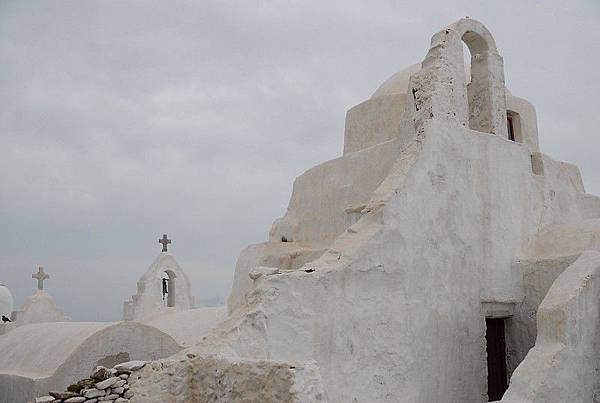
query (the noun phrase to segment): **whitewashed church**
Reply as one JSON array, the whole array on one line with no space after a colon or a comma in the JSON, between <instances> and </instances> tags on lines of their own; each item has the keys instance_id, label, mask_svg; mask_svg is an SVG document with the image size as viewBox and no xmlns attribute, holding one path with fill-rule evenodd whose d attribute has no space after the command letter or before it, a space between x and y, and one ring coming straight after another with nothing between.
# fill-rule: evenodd
<instances>
[{"instance_id":1,"label":"whitewashed church","mask_svg":"<svg viewBox=\"0 0 600 403\"><path fill-rule=\"evenodd\" d=\"M248 247L239 255L227 308L194 308L189 279L168 250L168 236L160 238L163 250L137 284L137 293L125 303L122 323L83 323L69 321L44 288L47 275L41 267L34 275L39 289L16 311L9 290L0 284L0 311L13 320L0 325L0 403L43 402L193 402L474 403L497 401L505 403L600 403L600 197L587 194L577 166L554 160L540 151L535 108L526 100L515 96L505 87L503 61L491 33L480 22L465 17L434 34L424 60L388 78L369 99L347 111L342 157L315 166L296 179L287 212L273 223L268 241ZM463 42L471 52L470 64L464 62ZM108 368L106 379L97 378L99 365Z\"/></svg>"}]
</instances>

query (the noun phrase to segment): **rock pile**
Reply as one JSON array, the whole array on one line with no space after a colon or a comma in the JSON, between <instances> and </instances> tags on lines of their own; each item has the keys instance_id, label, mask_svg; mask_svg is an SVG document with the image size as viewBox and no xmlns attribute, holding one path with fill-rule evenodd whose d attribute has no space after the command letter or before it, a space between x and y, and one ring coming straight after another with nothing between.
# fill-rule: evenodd
<instances>
[{"instance_id":1,"label":"rock pile","mask_svg":"<svg viewBox=\"0 0 600 403\"><path fill-rule=\"evenodd\" d=\"M69 386L65 392L50 392L48 396L39 397L35 399L35 403L94 403L98 402L107 403L124 403L129 402L134 393L130 390L129 379L131 373L142 368L146 365L146 361L131 361L117 365L111 369L100 366L94 369L90 377Z\"/></svg>"}]
</instances>

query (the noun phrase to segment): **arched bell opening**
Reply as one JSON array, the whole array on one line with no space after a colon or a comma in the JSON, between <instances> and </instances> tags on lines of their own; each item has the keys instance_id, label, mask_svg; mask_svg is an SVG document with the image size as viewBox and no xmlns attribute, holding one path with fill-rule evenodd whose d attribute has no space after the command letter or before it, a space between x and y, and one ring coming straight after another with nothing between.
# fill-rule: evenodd
<instances>
[{"instance_id":1,"label":"arched bell opening","mask_svg":"<svg viewBox=\"0 0 600 403\"><path fill-rule=\"evenodd\" d=\"M466 74L468 109L469 129L487 133L493 133L492 126L492 99L488 58L489 58L489 46L483 37L477 33L468 30L461 38L463 43L463 51L466 69Z\"/></svg>"},{"instance_id":2,"label":"arched bell opening","mask_svg":"<svg viewBox=\"0 0 600 403\"><path fill-rule=\"evenodd\" d=\"M175 273L171 270L165 270L163 274L161 283L162 289L162 298L164 302L167 307L175 307L175 296L176 292L175 283L176 277Z\"/></svg>"}]
</instances>

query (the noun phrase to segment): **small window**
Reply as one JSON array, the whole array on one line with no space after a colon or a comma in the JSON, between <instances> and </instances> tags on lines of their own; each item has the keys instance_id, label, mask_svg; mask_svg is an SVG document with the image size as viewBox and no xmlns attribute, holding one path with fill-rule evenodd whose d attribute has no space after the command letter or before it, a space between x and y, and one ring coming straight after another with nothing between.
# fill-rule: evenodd
<instances>
[{"instance_id":1,"label":"small window","mask_svg":"<svg viewBox=\"0 0 600 403\"><path fill-rule=\"evenodd\" d=\"M515 138L515 133L514 120L513 116L509 115L507 115L507 123L508 135L508 139L512 141L516 141Z\"/></svg>"}]
</instances>

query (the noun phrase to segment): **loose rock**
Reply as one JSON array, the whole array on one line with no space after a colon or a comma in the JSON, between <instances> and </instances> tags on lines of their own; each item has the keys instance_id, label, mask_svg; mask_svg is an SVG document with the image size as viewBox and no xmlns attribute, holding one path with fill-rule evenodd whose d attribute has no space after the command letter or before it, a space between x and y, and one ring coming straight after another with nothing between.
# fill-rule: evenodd
<instances>
[{"instance_id":1,"label":"loose rock","mask_svg":"<svg viewBox=\"0 0 600 403\"><path fill-rule=\"evenodd\" d=\"M80 381L75 384L70 385L66 390L70 392L79 393L82 389L86 388L90 388L94 386L95 385L95 381L91 379L85 379Z\"/></svg>"},{"instance_id":2,"label":"loose rock","mask_svg":"<svg viewBox=\"0 0 600 403\"><path fill-rule=\"evenodd\" d=\"M111 371L107 368L102 366L97 366L92 373L91 378L96 379L94 380L100 381L108 379L111 375Z\"/></svg>"},{"instance_id":3,"label":"loose rock","mask_svg":"<svg viewBox=\"0 0 600 403\"><path fill-rule=\"evenodd\" d=\"M84 391L83 394L86 398L94 398L103 396L106 394L104 390L100 390L95 388L91 389L89 389Z\"/></svg>"},{"instance_id":4,"label":"loose rock","mask_svg":"<svg viewBox=\"0 0 600 403\"><path fill-rule=\"evenodd\" d=\"M76 397L77 395L77 393L71 392L60 392L50 391L49 394L51 396L58 400L64 400L72 397Z\"/></svg>"},{"instance_id":5,"label":"loose rock","mask_svg":"<svg viewBox=\"0 0 600 403\"><path fill-rule=\"evenodd\" d=\"M103 390L108 388L112 386L118 381L121 379L118 377L112 377L97 383L96 382L95 387L98 389Z\"/></svg>"},{"instance_id":6,"label":"loose rock","mask_svg":"<svg viewBox=\"0 0 600 403\"><path fill-rule=\"evenodd\" d=\"M134 360L132 361L131 361L119 364L114 367L117 371L125 370L128 371L134 371L142 368L146 365L146 361Z\"/></svg>"}]
</instances>

